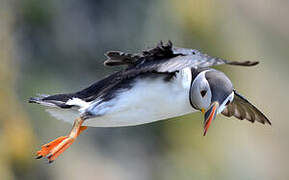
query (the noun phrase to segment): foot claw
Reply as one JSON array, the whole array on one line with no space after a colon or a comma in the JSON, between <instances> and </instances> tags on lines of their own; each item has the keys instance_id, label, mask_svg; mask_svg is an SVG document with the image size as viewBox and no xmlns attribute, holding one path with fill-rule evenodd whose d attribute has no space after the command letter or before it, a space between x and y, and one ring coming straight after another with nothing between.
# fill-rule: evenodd
<instances>
[{"instance_id":1,"label":"foot claw","mask_svg":"<svg viewBox=\"0 0 289 180\"><path fill-rule=\"evenodd\" d=\"M41 155L39 155L34 158L36 159L40 159L44 156Z\"/></svg>"},{"instance_id":2,"label":"foot claw","mask_svg":"<svg viewBox=\"0 0 289 180\"><path fill-rule=\"evenodd\" d=\"M47 155L46 158L48 159L52 157L52 154L51 153Z\"/></svg>"}]
</instances>

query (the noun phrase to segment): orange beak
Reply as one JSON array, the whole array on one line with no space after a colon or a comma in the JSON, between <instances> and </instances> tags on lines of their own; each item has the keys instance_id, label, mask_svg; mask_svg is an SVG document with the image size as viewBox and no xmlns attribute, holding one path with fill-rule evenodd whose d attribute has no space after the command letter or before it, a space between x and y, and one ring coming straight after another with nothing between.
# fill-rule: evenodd
<instances>
[{"instance_id":1,"label":"orange beak","mask_svg":"<svg viewBox=\"0 0 289 180\"><path fill-rule=\"evenodd\" d=\"M204 133L203 135L205 136L212 121L213 120L215 119L217 112L218 106L219 108L219 103L217 102L213 102L210 107L205 114L204 127Z\"/></svg>"}]
</instances>

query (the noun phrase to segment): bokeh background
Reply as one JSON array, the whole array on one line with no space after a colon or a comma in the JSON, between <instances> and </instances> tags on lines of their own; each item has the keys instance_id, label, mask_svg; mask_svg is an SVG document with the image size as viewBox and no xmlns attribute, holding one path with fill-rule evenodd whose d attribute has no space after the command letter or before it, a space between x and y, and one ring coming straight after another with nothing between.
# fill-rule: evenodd
<instances>
[{"instance_id":1,"label":"bokeh background","mask_svg":"<svg viewBox=\"0 0 289 180\"><path fill-rule=\"evenodd\" d=\"M169 180L180 179L184 180L195 179L233 179L237 180L272 179L284 180L289 178L289 140L288 97L289 57L289 2L281 0L268 1L264 0L153 0L117 0L113 1L101 0L51 0L47 1L37 0L0 0L0 155L0 180L19 179L23 180L77 179L134 180L163 179ZM220 116L214 121L206 137L202 136L202 117L200 113L173 119L135 127L111 128L90 128L79 137L75 144L52 164L44 160L33 160L33 153L37 151L41 145L67 133L72 126L49 116L42 107L26 103L28 98L38 93L50 94L76 91L119 69L103 67L104 53L109 50L119 50L133 52L154 46L160 41L172 40L176 46L194 48L211 55L234 60L257 60L261 62L257 67L248 68L223 66L219 68L231 77L236 89L263 111L272 121L272 127L262 125Z\"/></svg>"}]
</instances>

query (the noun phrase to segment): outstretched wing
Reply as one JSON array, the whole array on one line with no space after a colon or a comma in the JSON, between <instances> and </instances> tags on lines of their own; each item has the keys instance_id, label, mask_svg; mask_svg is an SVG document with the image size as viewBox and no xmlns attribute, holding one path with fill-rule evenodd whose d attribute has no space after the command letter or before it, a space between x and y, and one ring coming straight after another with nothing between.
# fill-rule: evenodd
<instances>
[{"instance_id":1,"label":"outstretched wing","mask_svg":"<svg viewBox=\"0 0 289 180\"><path fill-rule=\"evenodd\" d=\"M263 124L267 124L271 125L271 123L265 115L253 105L246 99L235 91L234 90L235 97L234 95L234 99L222 112L222 114L229 117L233 116L241 120L245 119L253 123L256 121L257 121Z\"/></svg>"},{"instance_id":2,"label":"outstretched wing","mask_svg":"<svg viewBox=\"0 0 289 180\"><path fill-rule=\"evenodd\" d=\"M234 61L230 61L219 58L211 57L198 51L198 50L182 48L174 47L170 41L165 45L161 42L154 48L146 50L139 54L132 54L115 51L111 51L106 54L108 58L104 64L109 66L124 65L128 65L128 70L132 69L144 72L151 72L170 73L175 72L188 67L193 68L203 68L218 65L224 64L246 66L253 66L259 63L258 62L246 61L242 62Z\"/></svg>"}]
</instances>

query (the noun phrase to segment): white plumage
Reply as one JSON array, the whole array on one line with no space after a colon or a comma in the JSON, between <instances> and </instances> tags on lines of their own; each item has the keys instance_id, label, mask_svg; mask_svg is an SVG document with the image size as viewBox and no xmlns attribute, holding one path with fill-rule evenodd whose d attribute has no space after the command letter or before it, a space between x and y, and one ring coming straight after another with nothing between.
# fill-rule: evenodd
<instances>
[{"instance_id":1,"label":"white plumage","mask_svg":"<svg viewBox=\"0 0 289 180\"><path fill-rule=\"evenodd\" d=\"M162 77L153 79L154 78L141 78L137 80L131 89L122 91L114 98L106 102L99 104L97 98L95 101L88 103L80 99L74 98L66 103L69 105L75 105L79 107L79 109L71 110L52 108L46 109L54 117L65 121L73 123L74 119L87 110L97 116L96 117L85 120L83 126L104 127L108 127L131 126L148 123L169 118L175 117L194 112L196 111L191 106L189 100L189 91L191 83L191 70L187 68L178 73L172 81L165 82Z\"/></svg>"}]
</instances>

